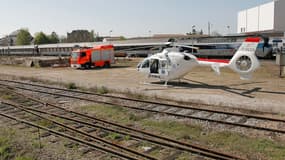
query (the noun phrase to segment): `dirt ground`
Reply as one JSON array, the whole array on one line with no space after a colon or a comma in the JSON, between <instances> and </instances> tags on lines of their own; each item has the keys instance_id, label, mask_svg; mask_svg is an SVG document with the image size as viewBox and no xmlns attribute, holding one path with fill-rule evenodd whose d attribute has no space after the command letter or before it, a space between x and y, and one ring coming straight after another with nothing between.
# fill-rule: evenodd
<instances>
[{"instance_id":1,"label":"dirt ground","mask_svg":"<svg viewBox=\"0 0 285 160\"><path fill-rule=\"evenodd\" d=\"M182 82L173 82L169 83L170 86L166 87L157 79L146 79L145 75L143 75L137 72L135 67L139 59L131 61L119 62L111 68L107 69L77 70L69 68L32 68L8 66L0 66L0 70L1 78L3 74L29 77L67 83L74 82L76 85L84 87L98 87L103 86L117 91L137 93L169 99L196 102L234 107L235 108L240 108L281 114L285 114L285 78L279 78L279 67L272 61L262 61L262 66L254 75L252 80L248 81L240 80L238 75L228 69L222 69L222 76L217 76L210 68L198 67L191 71ZM147 85L143 83L146 81L151 83Z\"/></svg>"}]
</instances>

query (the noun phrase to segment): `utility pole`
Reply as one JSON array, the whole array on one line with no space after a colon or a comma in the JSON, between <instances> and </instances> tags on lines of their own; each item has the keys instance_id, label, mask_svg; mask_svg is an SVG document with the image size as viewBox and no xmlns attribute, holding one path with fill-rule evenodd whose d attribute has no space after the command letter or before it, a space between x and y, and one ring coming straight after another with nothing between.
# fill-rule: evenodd
<instances>
[{"instance_id":1,"label":"utility pole","mask_svg":"<svg viewBox=\"0 0 285 160\"><path fill-rule=\"evenodd\" d=\"M230 34L230 26L228 24L227 28L228 30L228 34Z\"/></svg>"},{"instance_id":2,"label":"utility pole","mask_svg":"<svg viewBox=\"0 0 285 160\"><path fill-rule=\"evenodd\" d=\"M212 23L208 22L208 34L210 37L211 33L211 24Z\"/></svg>"},{"instance_id":3,"label":"utility pole","mask_svg":"<svg viewBox=\"0 0 285 160\"><path fill-rule=\"evenodd\" d=\"M192 49L191 48L192 52L192 56L193 55L193 51L194 43L194 37L193 36L194 34L192 32ZM192 31L193 32L196 26L194 24L192 27Z\"/></svg>"},{"instance_id":4,"label":"utility pole","mask_svg":"<svg viewBox=\"0 0 285 160\"><path fill-rule=\"evenodd\" d=\"M111 34L113 31L114 30L110 30L109 32L109 36L111 39Z\"/></svg>"},{"instance_id":5,"label":"utility pole","mask_svg":"<svg viewBox=\"0 0 285 160\"><path fill-rule=\"evenodd\" d=\"M10 35L8 33L7 40L8 52L8 56L10 53Z\"/></svg>"}]
</instances>

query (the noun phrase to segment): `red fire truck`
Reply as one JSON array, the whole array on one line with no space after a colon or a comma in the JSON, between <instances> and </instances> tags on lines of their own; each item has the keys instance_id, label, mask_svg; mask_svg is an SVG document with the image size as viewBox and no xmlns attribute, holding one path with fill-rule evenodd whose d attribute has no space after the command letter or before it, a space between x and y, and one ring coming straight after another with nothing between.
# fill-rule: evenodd
<instances>
[{"instance_id":1,"label":"red fire truck","mask_svg":"<svg viewBox=\"0 0 285 160\"><path fill-rule=\"evenodd\" d=\"M88 69L92 67L109 67L115 62L114 57L114 49L113 45L102 45L100 46L95 46L94 48L84 49L78 49L73 51L71 55L70 62L72 68L83 68Z\"/></svg>"}]
</instances>

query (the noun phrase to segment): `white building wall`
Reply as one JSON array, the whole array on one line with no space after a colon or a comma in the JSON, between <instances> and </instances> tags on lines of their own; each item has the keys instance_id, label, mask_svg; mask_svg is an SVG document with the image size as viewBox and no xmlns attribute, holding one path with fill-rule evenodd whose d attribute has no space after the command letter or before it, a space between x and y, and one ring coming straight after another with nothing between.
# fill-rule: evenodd
<instances>
[{"instance_id":1,"label":"white building wall","mask_svg":"<svg viewBox=\"0 0 285 160\"><path fill-rule=\"evenodd\" d=\"M247 24L247 11L245 10L246 11L242 11L238 13L238 24L239 28L238 26L238 32L241 33L242 32L246 32Z\"/></svg>"},{"instance_id":2,"label":"white building wall","mask_svg":"<svg viewBox=\"0 0 285 160\"><path fill-rule=\"evenodd\" d=\"M252 8L248 10L247 11L247 27L246 31L248 32L252 32L260 30L259 29L259 7L254 7L256 8Z\"/></svg>"},{"instance_id":3,"label":"white building wall","mask_svg":"<svg viewBox=\"0 0 285 160\"><path fill-rule=\"evenodd\" d=\"M253 32L266 31L285 31L285 0L277 0L246 10L242 11L241 10L238 14L238 22L237 33Z\"/></svg>"},{"instance_id":4,"label":"white building wall","mask_svg":"<svg viewBox=\"0 0 285 160\"><path fill-rule=\"evenodd\" d=\"M281 31L285 32L285 0L278 0L280 1L276 1L275 4L275 15L274 19L275 23L275 27L274 25L275 30L280 31Z\"/></svg>"},{"instance_id":5,"label":"white building wall","mask_svg":"<svg viewBox=\"0 0 285 160\"><path fill-rule=\"evenodd\" d=\"M275 23L274 18L275 14L274 13L275 7L275 3L273 2L271 2L260 6L259 9L259 27L258 31L264 31L273 30L274 28L274 21Z\"/></svg>"}]
</instances>

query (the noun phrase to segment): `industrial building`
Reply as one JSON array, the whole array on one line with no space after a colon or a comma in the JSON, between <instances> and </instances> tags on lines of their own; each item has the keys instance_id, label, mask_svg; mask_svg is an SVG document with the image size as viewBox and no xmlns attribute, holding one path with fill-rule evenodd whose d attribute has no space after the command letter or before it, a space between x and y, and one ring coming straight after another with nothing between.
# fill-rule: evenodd
<instances>
[{"instance_id":1,"label":"industrial building","mask_svg":"<svg viewBox=\"0 0 285 160\"><path fill-rule=\"evenodd\" d=\"M274 1L261 5L248 9L241 11L238 14L238 22L237 33L241 34L256 33L260 33L279 34L283 34L285 31L285 23L284 18L285 12L284 7L285 9L285 1L283 0L274 0Z\"/></svg>"}]
</instances>

